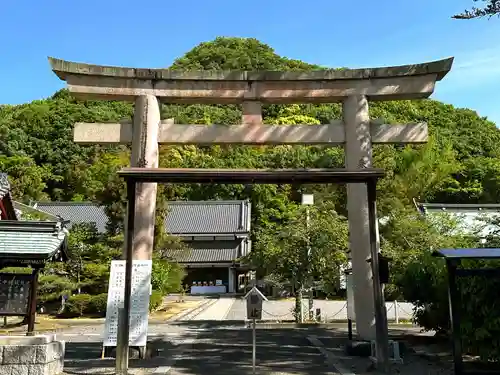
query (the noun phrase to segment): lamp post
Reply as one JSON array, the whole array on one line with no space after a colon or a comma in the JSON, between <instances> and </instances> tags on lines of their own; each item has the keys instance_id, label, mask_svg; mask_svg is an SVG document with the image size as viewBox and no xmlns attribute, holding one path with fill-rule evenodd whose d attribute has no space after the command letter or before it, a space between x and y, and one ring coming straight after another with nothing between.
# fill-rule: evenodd
<instances>
[{"instance_id":1,"label":"lamp post","mask_svg":"<svg viewBox=\"0 0 500 375\"><path fill-rule=\"evenodd\" d=\"M312 282L310 272L310 261L311 251L310 240L308 231L309 227L310 217L309 206L314 204L314 194L302 194L302 205L306 205L306 227L308 235L307 258L307 263L306 267L307 273L308 301L308 315L310 320L312 320L313 306L313 301ZM300 313L301 315L301 323L303 320L303 306L301 302L301 309Z\"/></svg>"}]
</instances>

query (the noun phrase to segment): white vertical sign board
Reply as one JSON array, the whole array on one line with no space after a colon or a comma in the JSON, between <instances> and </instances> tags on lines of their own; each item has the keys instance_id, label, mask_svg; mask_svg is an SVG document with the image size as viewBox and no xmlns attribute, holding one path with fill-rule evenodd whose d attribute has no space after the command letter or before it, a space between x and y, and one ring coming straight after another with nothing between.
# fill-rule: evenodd
<instances>
[{"instance_id":1,"label":"white vertical sign board","mask_svg":"<svg viewBox=\"0 0 500 375\"><path fill-rule=\"evenodd\" d=\"M354 297L353 292L353 278L352 274L348 274L347 276L346 274L346 283L347 305L347 318L355 321Z\"/></svg>"},{"instance_id":2,"label":"white vertical sign board","mask_svg":"<svg viewBox=\"0 0 500 375\"><path fill-rule=\"evenodd\" d=\"M149 303L151 283L152 264L152 260L133 260L132 282L130 320L130 325L129 346L146 346L147 340L149 308ZM113 260L111 266L108 293L105 329L103 341L103 346L117 346L118 317L118 309L124 306L125 271L125 260Z\"/></svg>"}]
</instances>

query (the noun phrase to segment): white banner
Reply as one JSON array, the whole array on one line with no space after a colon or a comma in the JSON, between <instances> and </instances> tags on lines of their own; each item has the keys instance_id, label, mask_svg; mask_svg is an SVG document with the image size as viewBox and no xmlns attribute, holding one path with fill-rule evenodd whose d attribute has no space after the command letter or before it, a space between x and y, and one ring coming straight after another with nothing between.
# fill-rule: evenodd
<instances>
[{"instance_id":1,"label":"white banner","mask_svg":"<svg viewBox=\"0 0 500 375\"><path fill-rule=\"evenodd\" d=\"M152 260L133 260L132 284L131 299L130 324L129 346L146 346L147 340L150 290L151 286ZM103 346L117 346L118 317L118 309L124 306L125 271L125 260L116 260L111 262L111 267L109 283L105 327L103 342Z\"/></svg>"}]
</instances>

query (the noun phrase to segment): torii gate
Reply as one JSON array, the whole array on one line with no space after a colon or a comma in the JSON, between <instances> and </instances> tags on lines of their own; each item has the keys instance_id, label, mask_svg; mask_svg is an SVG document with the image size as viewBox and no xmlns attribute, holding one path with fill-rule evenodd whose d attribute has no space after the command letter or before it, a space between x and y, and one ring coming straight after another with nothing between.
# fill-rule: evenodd
<instances>
[{"instance_id":1,"label":"torii gate","mask_svg":"<svg viewBox=\"0 0 500 375\"><path fill-rule=\"evenodd\" d=\"M84 144L132 143L131 167L158 167L158 144L189 144L202 145L225 144L258 145L294 144L311 145L343 145L345 149L346 168L353 170L372 167L372 143L426 143L428 136L427 124L390 125L369 119L369 101L396 100L427 98L433 93L436 82L442 79L451 69L453 58L421 64L369 69L321 70L309 72L274 72L216 71L183 72L164 69L145 69L92 65L49 58L53 71L68 84L69 90L76 98L135 101L134 121L115 124L96 124L76 123L73 141ZM371 268L367 260L370 256L367 192L363 184L347 185L349 232L352 263L357 333L363 339L375 339L374 299ZM328 103L341 102L343 106L343 120L324 125L262 125L261 104ZM173 120L160 121L160 103L243 104L242 125L191 125L175 124ZM156 183L142 183L137 190L134 259L151 259L152 254L156 195Z\"/></svg>"}]
</instances>

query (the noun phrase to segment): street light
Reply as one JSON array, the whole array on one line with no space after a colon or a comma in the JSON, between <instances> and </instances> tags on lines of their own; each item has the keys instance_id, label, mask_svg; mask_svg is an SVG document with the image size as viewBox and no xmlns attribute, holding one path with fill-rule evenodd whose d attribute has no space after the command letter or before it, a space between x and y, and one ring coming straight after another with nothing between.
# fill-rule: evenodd
<instances>
[{"instance_id":1,"label":"street light","mask_svg":"<svg viewBox=\"0 0 500 375\"><path fill-rule=\"evenodd\" d=\"M312 285L310 273L310 261L311 251L310 240L308 236L307 259L307 279L309 295L308 301L309 319L312 320L313 316L312 317L313 311L313 298ZM306 227L308 233L310 218L309 206L314 204L314 194L302 194L302 205L306 205ZM303 306L301 301L300 311L301 323L303 320Z\"/></svg>"}]
</instances>

